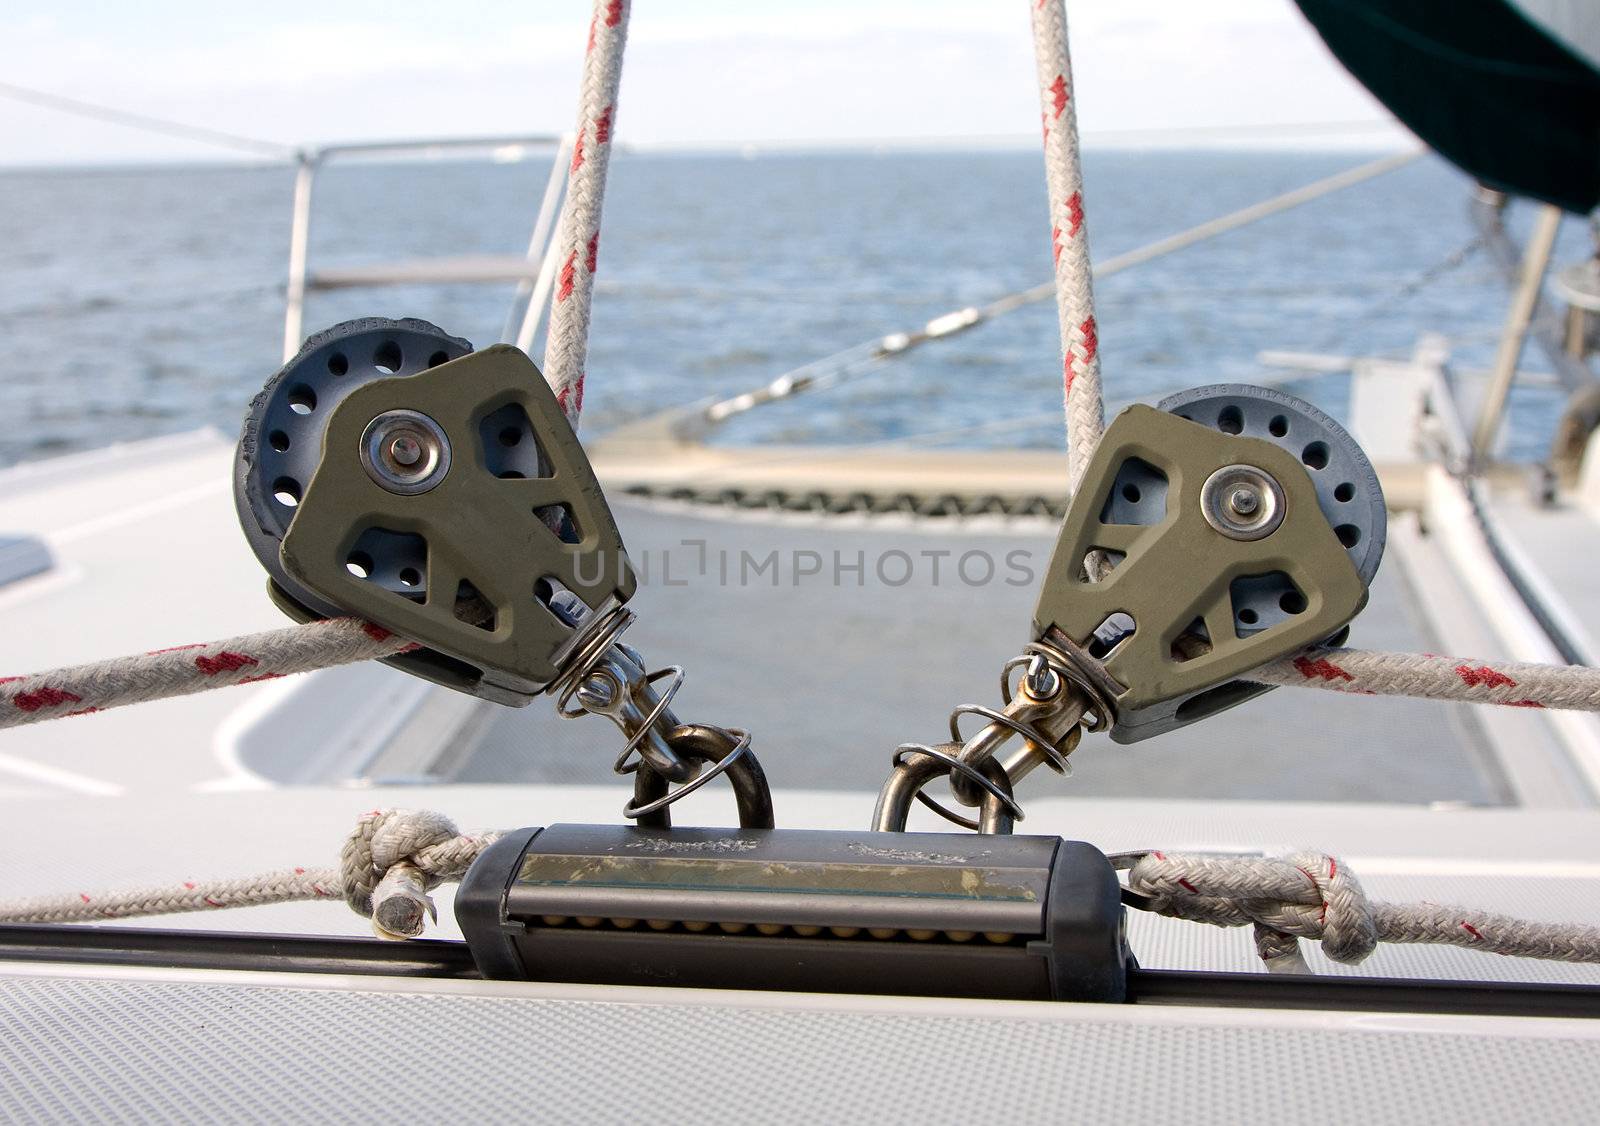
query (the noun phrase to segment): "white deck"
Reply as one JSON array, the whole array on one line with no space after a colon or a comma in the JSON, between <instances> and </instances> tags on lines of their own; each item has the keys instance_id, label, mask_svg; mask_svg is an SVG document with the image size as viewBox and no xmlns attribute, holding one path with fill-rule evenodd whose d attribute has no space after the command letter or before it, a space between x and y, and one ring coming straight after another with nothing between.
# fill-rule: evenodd
<instances>
[{"instance_id":1,"label":"white deck","mask_svg":"<svg viewBox=\"0 0 1600 1126\"><path fill-rule=\"evenodd\" d=\"M557 721L544 700L518 712L476 702L373 664L27 727L0 734L0 799L6 799L13 893L47 892L330 862L355 814L376 804L436 805L470 828L618 818L627 787L608 773L617 737L603 720ZM1086 739L1071 779L1037 776L1023 789L1027 830L1079 837L1105 847L1319 848L1346 856L1381 894L1446 898L1506 910L1600 921L1599 874L1581 858L1600 852L1582 749L1588 718L1284 690L1188 731L1129 748ZM946 710L965 699L994 703L997 668L1023 638L1033 593L1026 585L915 582L904 586L794 581L796 553L910 551L1028 550L1040 570L1053 533L1039 520L731 517L698 509L618 504L616 512L645 580L633 642L655 661L685 663L692 679L679 701L682 717L749 726L779 792L780 825L862 826L895 742L940 738ZM232 444L207 432L15 469L0 476L0 530L40 534L58 559L54 571L0 588L0 666L10 672L270 627L282 621L262 593L263 575L238 532L227 483ZM1421 518L1403 517L1356 642L1379 646L1529 655L1535 632L1508 609L1482 610L1490 565L1449 514L1453 495L1441 485ZM1444 952L1399 951L1370 966L1387 973L1589 978L1590 972ZM360 931L336 906L306 905L180 921L185 925ZM1161 942L1175 965L1252 966L1246 941ZM717 555L777 551L784 564L777 581L721 584ZM721 794L691 803L680 820L726 817ZM478 783L369 789L384 780ZM1137 921L1148 942L1169 923ZM711 561L703 575L695 566L702 539ZM108 491L126 502L107 512Z\"/></svg>"},{"instance_id":2,"label":"white deck","mask_svg":"<svg viewBox=\"0 0 1600 1126\"><path fill-rule=\"evenodd\" d=\"M1591 1120L1600 1031L1594 1021L872 998L364 978L254 973L19 967L0 973L0 1026L25 1033L0 1038L0 1116L11 1121L271 1121L294 1118L341 1122L443 1117L476 1122L791 1122L967 1123L980 1114L1014 1124L1089 1121L1216 1124L1262 1119L1328 1122L1583 1122Z\"/></svg>"},{"instance_id":3,"label":"white deck","mask_svg":"<svg viewBox=\"0 0 1600 1126\"><path fill-rule=\"evenodd\" d=\"M337 1119L439 1106L474 1119L633 1120L640 1112L744 1121L791 1116L962 1119L999 1097L1010 1121L1100 1117L1223 1123L1260 1110L1341 1120L1583 1119L1600 1053L1600 1032L1588 1021L703 993L591 987L40 965L0 965L0 1118L258 1118L289 1104ZM0 732L8 894L80 892L332 863L357 814L378 805L441 809L467 829L618 819L626 788L605 778L616 736L602 720L557 722L543 700L518 713L476 703L375 665ZM1585 778L1584 727L1558 717L1282 690L1192 731L1131 748L1087 740L1073 780L1029 779L1025 830L1087 840L1105 849L1327 850L1343 857L1377 899L1434 899L1541 919L1600 923L1600 827ZM1048 549L1050 529L1036 522L771 521L619 503L618 516L635 556L655 559L632 640L654 659L690 667L681 715L754 727L784 826L860 827L893 742L940 736L947 708L968 699L993 703L998 665L1022 638L1033 593L1024 587L722 586L715 572L661 571L662 551L687 564L704 538L709 550ZM0 667L11 672L278 625L231 509L229 441L202 433L0 474L0 530L42 534L59 561L54 572L0 588ZM1496 575L1441 484L1422 517L1400 520L1358 643L1522 654L1539 636L1513 612L1483 612ZM1318 973L1600 984L1600 967L1504 959L1453 948L1383 947L1361 967L1340 967L1307 950ZM1146 968L1256 970L1249 935L1132 913L1129 941ZM367 925L336 901L166 917L140 925L362 935ZM680 823L727 823L730 799L715 787L678 808ZM503 784L373 786L372 779L432 776ZM446 887L436 936L456 935Z\"/></svg>"}]
</instances>

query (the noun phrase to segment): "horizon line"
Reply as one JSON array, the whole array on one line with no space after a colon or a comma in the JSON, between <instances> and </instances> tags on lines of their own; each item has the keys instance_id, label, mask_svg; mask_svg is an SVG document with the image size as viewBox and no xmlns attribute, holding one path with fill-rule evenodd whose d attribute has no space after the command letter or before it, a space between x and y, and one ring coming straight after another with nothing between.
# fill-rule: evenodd
<instances>
[{"instance_id":1,"label":"horizon line","mask_svg":"<svg viewBox=\"0 0 1600 1126\"><path fill-rule=\"evenodd\" d=\"M1333 153L1359 151L1373 152L1404 148L1415 139L1392 119L1274 125L1085 131L1081 139L1085 151ZM957 135L864 137L860 138L718 139L683 141L617 141L616 154L653 156L736 155L754 160L766 155L805 155L940 152L1014 152L1039 150L1038 140L1027 134L969 134ZM293 159L222 155L172 154L141 157L78 157L52 161L0 160L0 172L44 172L177 169L184 167L231 168L292 167ZM426 155L420 159L385 163L427 163L451 158ZM325 142L304 147L310 150L343 142ZM376 141L404 141L408 138L380 138Z\"/></svg>"}]
</instances>

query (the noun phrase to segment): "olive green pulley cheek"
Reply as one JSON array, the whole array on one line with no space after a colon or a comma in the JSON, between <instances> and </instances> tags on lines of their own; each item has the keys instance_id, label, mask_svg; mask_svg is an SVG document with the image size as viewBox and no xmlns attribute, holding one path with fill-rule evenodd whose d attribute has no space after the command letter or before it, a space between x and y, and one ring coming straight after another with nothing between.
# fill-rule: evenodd
<instances>
[{"instance_id":1,"label":"olive green pulley cheek","mask_svg":"<svg viewBox=\"0 0 1600 1126\"><path fill-rule=\"evenodd\" d=\"M1336 423L1300 400L1259 387L1217 386L1186 392L1161 405L1129 407L1109 426L1063 523L1034 614L1034 637L1068 655L1109 716L1111 736L1129 743L1197 721L1268 690L1243 678L1250 670L1337 636L1367 602L1367 587L1383 550L1384 516L1381 489L1364 455Z\"/></svg>"},{"instance_id":2,"label":"olive green pulley cheek","mask_svg":"<svg viewBox=\"0 0 1600 1126\"><path fill-rule=\"evenodd\" d=\"M964 829L1006 834L1025 817L1016 784L1041 766L1065 776L1084 731L1108 731L1116 742L1130 743L1191 724L1269 690L1247 678L1250 671L1306 648L1335 641L1363 606L1385 542L1386 516L1379 479L1361 450L1340 425L1308 403L1270 388L1217 384L1172 395L1156 408L1135 405L1120 413L1103 435L1068 508L1034 610L1031 641L1001 669L1001 708L964 704L950 712L947 741L900 744L874 812L875 829L904 832L916 802ZM938 779L948 783L948 800L929 793Z\"/></svg>"},{"instance_id":3,"label":"olive green pulley cheek","mask_svg":"<svg viewBox=\"0 0 1600 1126\"><path fill-rule=\"evenodd\" d=\"M635 618L627 606L637 583L596 476L557 399L532 361L513 346L498 345L479 351L423 321L374 318L342 324L312 337L251 405L236 459L236 501L246 536L270 576L269 594L299 621L354 614L417 644L385 660L417 676L499 703L522 706L541 693L553 694L561 717L604 714L625 736L613 769L633 780L633 797L622 812L642 826L670 828L669 806L721 775L731 785L742 828L763 829L775 824L770 791L746 731L678 720L671 705L685 675L676 665L652 672L620 637Z\"/></svg>"},{"instance_id":4,"label":"olive green pulley cheek","mask_svg":"<svg viewBox=\"0 0 1600 1126\"><path fill-rule=\"evenodd\" d=\"M392 663L446 685L504 703L522 705L555 681L583 622L629 600L637 585L617 529L592 469L558 402L531 359L508 345L477 351L423 323L372 320L344 324L314 339L257 400L241 446L241 513L270 575L273 598L295 618L357 615L418 643L421 649L391 658Z\"/></svg>"},{"instance_id":5,"label":"olive green pulley cheek","mask_svg":"<svg viewBox=\"0 0 1600 1126\"><path fill-rule=\"evenodd\" d=\"M1381 488L1367 458L1339 425L1308 403L1274 390L1243 385L1216 385L1179 393L1155 408L1134 405L1117 416L1098 445L1069 508L1040 590L1030 643L1001 670L1002 708L965 704L950 712L947 742L900 744L874 813L875 829L904 832L915 801L955 824L984 833L1009 833L1025 816L1016 785L1041 765L1065 776L1083 731L1106 731L1125 744L1188 725L1268 690L1246 679L1253 669L1336 637L1361 608L1382 553L1386 524ZM948 800L929 793L940 779L948 783Z\"/></svg>"}]
</instances>

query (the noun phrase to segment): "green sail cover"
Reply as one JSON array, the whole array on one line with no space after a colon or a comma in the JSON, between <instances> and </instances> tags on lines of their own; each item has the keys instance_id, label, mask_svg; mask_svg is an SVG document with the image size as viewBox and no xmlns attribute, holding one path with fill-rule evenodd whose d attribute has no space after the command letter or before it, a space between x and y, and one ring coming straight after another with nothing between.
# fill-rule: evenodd
<instances>
[{"instance_id":1,"label":"green sail cover","mask_svg":"<svg viewBox=\"0 0 1600 1126\"><path fill-rule=\"evenodd\" d=\"M1600 56L1600 23L1593 14L1600 0L1565 5L1543 0L1401 0L1296 0L1300 8L1343 65L1429 146L1484 183L1499 190L1543 200L1575 212L1588 212L1600 203L1600 72L1591 61Z\"/></svg>"}]
</instances>

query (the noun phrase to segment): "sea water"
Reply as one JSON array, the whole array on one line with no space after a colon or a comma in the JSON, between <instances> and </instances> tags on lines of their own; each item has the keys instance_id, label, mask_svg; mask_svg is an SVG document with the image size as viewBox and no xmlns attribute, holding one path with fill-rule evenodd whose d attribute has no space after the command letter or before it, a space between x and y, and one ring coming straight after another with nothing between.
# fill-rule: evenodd
<instances>
[{"instance_id":1,"label":"sea water","mask_svg":"<svg viewBox=\"0 0 1600 1126\"><path fill-rule=\"evenodd\" d=\"M617 155L605 207L585 406L584 430L591 435L668 407L747 390L808 361L1049 278L1050 238L1041 157L1034 151ZM1 464L209 425L234 434L251 397L280 365L292 178L288 167L15 170L0 174ZM1406 355L1424 330L1446 335L1460 365L1487 365L1509 297L1486 252L1460 254L1472 241L1466 177L1431 157L1401 170L1108 279L1097 286L1099 334L1108 399L1121 400L1207 382L1261 379L1263 349ZM756 410L726 426L717 441L831 444L902 440L985 447L1059 448L1060 352L1054 305L1047 301L907 355L843 386ZM311 247L312 269L452 254L524 252L549 161L517 163L333 164L319 177ZM1091 151L1085 156L1088 238L1100 260L1357 164L1372 153ZM499 338L507 323L512 285L391 287L312 294L305 313L308 333L354 315L421 316L481 346ZM1509 443L1516 456L1539 457L1563 398L1557 390L1528 387L1514 397ZM1346 380L1333 375L1290 387L1338 414L1346 407ZM1560 248L1567 261L1587 252L1585 232L1571 221ZM1531 346L1526 367L1547 366Z\"/></svg>"}]
</instances>

